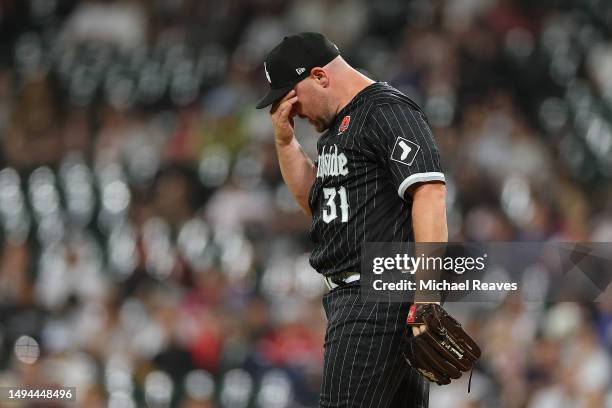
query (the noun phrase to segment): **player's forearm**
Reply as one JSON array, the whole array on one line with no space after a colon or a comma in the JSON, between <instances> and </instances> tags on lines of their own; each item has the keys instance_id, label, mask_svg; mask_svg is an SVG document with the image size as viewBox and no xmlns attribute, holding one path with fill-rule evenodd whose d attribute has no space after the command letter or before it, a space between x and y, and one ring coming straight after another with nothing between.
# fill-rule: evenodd
<instances>
[{"instance_id":1,"label":"player's forearm","mask_svg":"<svg viewBox=\"0 0 612 408\"><path fill-rule=\"evenodd\" d=\"M285 144L276 143L276 149L282 176L292 195L305 213L310 216L311 214L309 203L309 192L311 187L315 180L316 174L316 169L313 162L302 149L298 141L294 137L289 143Z\"/></svg>"},{"instance_id":2,"label":"player's forearm","mask_svg":"<svg viewBox=\"0 0 612 408\"><path fill-rule=\"evenodd\" d=\"M414 238L415 242L448 242L448 232L446 214L446 190L443 184L435 183L437 184L425 184L416 189L413 196L413 201L412 214Z\"/></svg>"},{"instance_id":3,"label":"player's forearm","mask_svg":"<svg viewBox=\"0 0 612 408\"><path fill-rule=\"evenodd\" d=\"M419 243L438 242L448 242L448 234L446 218L446 190L443 184L436 183L434 184L424 184L416 188L413 194L413 205L412 209L413 229L416 253L429 256L431 251L433 250L432 246L427 244L419 245ZM417 289L414 295L414 302L438 302L441 300L438 292L432 291L425 291ZM425 280L438 279L440 271L436 270L417 270L415 278L418 282ZM413 334L418 334L418 330L413 330ZM421 284L417 284L418 289Z\"/></svg>"}]
</instances>

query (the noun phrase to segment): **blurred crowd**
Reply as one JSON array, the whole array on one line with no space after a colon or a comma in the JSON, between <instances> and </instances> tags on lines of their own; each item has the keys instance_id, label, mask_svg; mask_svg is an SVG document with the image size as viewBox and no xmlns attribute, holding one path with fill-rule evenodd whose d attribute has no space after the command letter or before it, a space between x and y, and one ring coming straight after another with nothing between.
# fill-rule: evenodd
<instances>
[{"instance_id":1,"label":"blurred crowd","mask_svg":"<svg viewBox=\"0 0 612 408\"><path fill-rule=\"evenodd\" d=\"M279 176L268 113L253 108L267 86L261 63L267 51L288 33L320 30L336 43L348 61L377 80L386 81L414 98L428 114L440 150L447 179L450 240L519 241L612 241L612 6L608 1L446 0L3 0L0 9L0 385L56 384L77 387L78 407L316 407L321 377L325 320L319 300L326 287L308 263L308 219L301 214ZM475 373L469 396L463 380L443 388L431 387L431 407L612 407L612 291L591 304L523 302L518 296L500 304L456 304L448 306L483 345L484 358ZM306 151L315 155L317 133L299 120L295 130Z\"/></svg>"}]
</instances>

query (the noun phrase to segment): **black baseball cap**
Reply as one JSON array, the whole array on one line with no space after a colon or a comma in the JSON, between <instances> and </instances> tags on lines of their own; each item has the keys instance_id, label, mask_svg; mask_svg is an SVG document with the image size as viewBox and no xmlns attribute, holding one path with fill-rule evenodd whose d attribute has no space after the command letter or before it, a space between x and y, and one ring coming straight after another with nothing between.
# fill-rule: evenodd
<instances>
[{"instance_id":1,"label":"black baseball cap","mask_svg":"<svg viewBox=\"0 0 612 408\"><path fill-rule=\"evenodd\" d=\"M264 61L264 69L270 85L270 90L259 102L255 108L260 109L272 104L283 97L299 82L309 76L312 68L326 65L340 54L338 47L320 33L307 32L285 37L269 54Z\"/></svg>"}]
</instances>

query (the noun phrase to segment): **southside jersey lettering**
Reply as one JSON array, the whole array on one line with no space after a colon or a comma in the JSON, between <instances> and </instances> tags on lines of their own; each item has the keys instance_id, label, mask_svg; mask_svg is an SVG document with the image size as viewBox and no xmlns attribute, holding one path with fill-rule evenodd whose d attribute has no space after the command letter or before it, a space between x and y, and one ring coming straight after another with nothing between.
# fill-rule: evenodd
<instances>
[{"instance_id":1,"label":"southside jersey lettering","mask_svg":"<svg viewBox=\"0 0 612 408\"><path fill-rule=\"evenodd\" d=\"M324 146L323 151L318 157L317 173L316 177L335 176L348 174L348 170L346 166L347 162L346 156L342 153L338 154L338 149L336 145L330 147L330 148L326 154Z\"/></svg>"},{"instance_id":2,"label":"southside jersey lettering","mask_svg":"<svg viewBox=\"0 0 612 408\"><path fill-rule=\"evenodd\" d=\"M359 271L361 262L361 245L365 242L413 242L412 219L412 200L405 192L413 184L423 182L446 182L440 164L439 154L428 123L424 114L417 104L399 91L385 83L378 82L367 87L341 110L327 132L321 136L317 144L318 154L316 179L310 191L309 202L312 213L310 236L315 245L310 257L310 263L319 272L327 276L343 271Z\"/></svg>"}]
</instances>

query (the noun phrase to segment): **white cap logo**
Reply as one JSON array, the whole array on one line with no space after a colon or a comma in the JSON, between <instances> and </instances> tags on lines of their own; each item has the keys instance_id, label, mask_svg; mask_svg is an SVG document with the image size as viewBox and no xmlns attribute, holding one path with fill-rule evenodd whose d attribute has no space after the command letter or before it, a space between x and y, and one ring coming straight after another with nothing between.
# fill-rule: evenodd
<instances>
[{"instance_id":1,"label":"white cap logo","mask_svg":"<svg viewBox=\"0 0 612 408\"><path fill-rule=\"evenodd\" d=\"M266 66L266 62L264 62L264 68L266 77L270 84L271 84L271 79L268 71Z\"/></svg>"}]
</instances>

